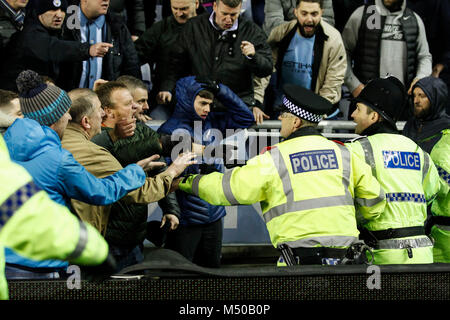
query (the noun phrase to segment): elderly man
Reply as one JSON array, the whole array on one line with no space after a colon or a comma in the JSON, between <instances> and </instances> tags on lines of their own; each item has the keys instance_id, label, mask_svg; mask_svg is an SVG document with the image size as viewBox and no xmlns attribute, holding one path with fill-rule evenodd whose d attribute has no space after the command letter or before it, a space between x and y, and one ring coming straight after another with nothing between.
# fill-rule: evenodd
<instances>
[{"instance_id":1,"label":"elderly man","mask_svg":"<svg viewBox=\"0 0 450 320\"><path fill-rule=\"evenodd\" d=\"M76 41L63 41L61 38L61 31L67 7L67 0L57 1L37 0L34 6L34 15L28 19L23 30L12 37L11 42L5 52L5 58L2 62L2 72L0 75L0 87L9 90L17 91L15 80L20 72L30 69L38 73L43 76L47 76L53 79L57 79L60 74L60 68L59 64L65 62L73 63L87 60L91 57L102 57L104 48L110 45L106 43L99 43L95 44L83 43Z\"/></svg>"},{"instance_id":2,"label":"elderly man","mask_svg":"<svg viewBox=\"0 0 450 320\"><path fill-rule=\"evenodd\" d=\"M181 164L182 157L177 160L163 172L153 177L147 177L143 186L136 190L129 193L117 203L112 206L94 206L80 201L72 200L71 204L77 214L84 220L92 224L103 234L110 245L111 251L118 263L117 270L142 261L143 255L139 248L146 236L147 204L167 197L172 179L180 174L187 165ZM123 165L107 150L89 140L100 132L102 119L105 114L96 93L89 89L76 89L68 93L73 102L70 112L72 119L69 123L61 145L73 154L76 160L80 162L87 170L98 178L103 178L121 170ZM169 214L162 219L176 226L178 222L177 215ZM165 162L157 162L146 170L151 170L165 165ZM135 208L145 208L144 214ZM149 158L158 159L157 155Z\"/></svg>"},{"instance_id":3,"label":"elderly man","mask_svg":"<svg viewBox=\"0 0 450 320\"><path fill-rule=\"evenodd\" d=\"M86 61L75 63L65 63L61 64L61 76L56 83L66 90L71 90L75 88L89 88L93 89L94 83L97 79L114 80L121 75L128 74L140 78L141 76L139 63L136 51L128 29L121 19L115 19L108 11L110 0L81 0L77 13L80 24L80 28L76 28L66 23L63 29L63 36L64 40L68 40L77 41L81 43L98 44L101 46L100 51L101 55L96 57L92 56Z\"/></svg>"}]
</instances>

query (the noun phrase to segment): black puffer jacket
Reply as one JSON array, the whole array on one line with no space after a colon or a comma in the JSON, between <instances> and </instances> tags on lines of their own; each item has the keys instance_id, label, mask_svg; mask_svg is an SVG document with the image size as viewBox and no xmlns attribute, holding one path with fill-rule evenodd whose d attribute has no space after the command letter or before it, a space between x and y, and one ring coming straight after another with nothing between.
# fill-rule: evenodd
<instances>
[{"instance_id":1,"label":"black puffer jacket","mask_svg":"<svg viewBox=\"0 0 450 320\"><path fill-rule=\"evenodd\" d=\"M113 13L106 13L106 19L107 29L105 42L112 43L113 45L103 59L102 74L101 78L110 81L117 79L121 75L130 75L141 79L140 65L137 54L130 33L128 29L120 17ZM65 63L61 64L60 76L57 80L57 85L68 91L79 87L82 70L82 62L78 63ZM76 40L81 42L81 33L77 28L69 29L65 22L63 32L63 40Z\"/></svg>"},{"instance_id":2,"label":"black puffer jacket","mask_svg":"<svg viewBox=\"0 0 450 320\"><path fill-rule=\"evenodd\" d=\"M5 50L4 59L0 62L2 66L0 76L0 88L17 91L16 83L16 79L19 73L24 70L30 69L41 75L44 75L56 80L58 78L60 70L59 66L61 63L76 64L81 64L83 60L89 59L89 44L76 41L63 41L61 38L61 32L57 30L50 30L44 27L40 22L37 17L27 19L23 30L14 34Z\"/></svg>"},{"instance_id":3,"label":"black puffer jacket","mask_svg":"<svg viewBox=\"0 0 450 320\"><path fill-rule=\"evenodd\" d=\"M110 9L111 11L119 14L122 18L124 23L126 23L129 30L132 35L140 36L144 32L146 28L146 24L144 10L144 0L110 0Z\"/></svg>"},{"instance_id":4,"label":"black puffer jacket","mask_svg":"<svg viewBox=\"0 0 450 320\"><path fill-rule=\"evenodd\" d=\"M209 12L189 20L181 32L172 52L172 62L169 67L167 78L162 82L161 91L172 91L175 87L176 80L184 76L192 75L206 77L226 85L235 93L249 106L255 106L253 76L266 77L272 73L272 54L265 34L258 25L240 16L238 23L238 30L228 32L226 37L221 37L221 33L212 26L209 20ZM242 41L249 41L254 45L256 53L252 59L246 58L241 52L240 46Z\"/></svg>"}]
</instances>

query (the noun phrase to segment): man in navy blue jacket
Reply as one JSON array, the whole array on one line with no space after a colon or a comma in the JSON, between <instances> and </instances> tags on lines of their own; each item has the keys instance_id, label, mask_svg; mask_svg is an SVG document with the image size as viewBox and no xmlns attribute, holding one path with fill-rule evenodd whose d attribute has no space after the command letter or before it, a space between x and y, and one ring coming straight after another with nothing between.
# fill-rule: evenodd
<instances>
[{"instance_id":1,"label":"man in navy blue jacket","mask_svg":"<svg viewBox=\"0 0 450 320\"><path fill-rule=\"evenodd\" d=\"M224 138L227 129L238 129L247 128L254 124L254 116L245 103L225 85L221 84L217 85L205 79L200 79L190 76L179 80L176 85L176 104L173 116L159 128L158 133L173 134L178 129L185 129L196 143L207 145L212 144L217 145L221 142L217 138L219 131ZM196 264L206 267L220 267L223 227L222 219L226 213L224 207L211 205L197 197L177 190L176 196L180 206L181 212L180 224L177 230L169 234L165 247L177 251ZM205 163L192 165L185 170L184 174L201 173L208 173L214 171L224 172L223 164L216 162L212 164ZM214 98L226 107L226 111L217 111L211 110Z\"/></svg>"}]
</instances>

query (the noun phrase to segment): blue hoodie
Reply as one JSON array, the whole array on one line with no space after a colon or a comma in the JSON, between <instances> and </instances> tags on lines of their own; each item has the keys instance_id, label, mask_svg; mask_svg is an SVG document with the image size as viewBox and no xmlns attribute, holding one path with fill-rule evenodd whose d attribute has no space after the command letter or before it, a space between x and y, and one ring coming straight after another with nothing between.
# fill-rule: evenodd
<instances>
[{"instance_id":1,"label":"blue hoodie","mask_svg":"<svg viewBox=\"0 0 450 320\"><path fill-rule=\"evenodd\" d=\"M138 188L144 184L146 176L142 168L135 164L130 165L118 172L102 179L97 178L90 173L80 164L74 158L71 153L61 147L61 142L57 133L52 129L46 126L42 126L34 120L28 119L17 119L7 130L4 137L12 160L21 165L28 171L37 185L48 193L51 199L60 204L68 206L71 198L95 205L107 205L116 202L129 192ZM6 249L6 262L36 268L58 268L66 266L67 262L48 260L39 262L26 259L13 253L10 249Z\"/></svg>"},{"instance_id":2,"label":"blue hoodie","mask_svg":"<svg viewBox=\"0 0 450 320\"><path fill-rule=\"evenodd\" d=\"M254 124L254 118L252 113L244 102L225 85L219 84L220 89L215 98L221 102L228 110L219 112L214 111L209 113L204 121L196 112L194 106L194 102L197 95L202 89L201 84L196 81L194 76L179 79L176 86L176 104L174 112L171 118L161 125L157 132L167 134L171 134L177 129L183 129L187 130L197 143L206 145L212 143L217 144L221 141L214 141L214 135L210 135L212 129L217 129L221 132L223 137L225 137L226 129L238 129L247 128ZM183 213L180 220L180 225L202 224L211 223L221 218L225 215L225 210L223 206L214 206L206 202L195 196L179 191L176 194L181 209ZM199 164L188 166L184 174L191 174L200 173ZM194 121L202 127L201 132L194 132ZM224 171L223 164L214 164L216 170L220 172Z\"/></svg>"}]
</instances>

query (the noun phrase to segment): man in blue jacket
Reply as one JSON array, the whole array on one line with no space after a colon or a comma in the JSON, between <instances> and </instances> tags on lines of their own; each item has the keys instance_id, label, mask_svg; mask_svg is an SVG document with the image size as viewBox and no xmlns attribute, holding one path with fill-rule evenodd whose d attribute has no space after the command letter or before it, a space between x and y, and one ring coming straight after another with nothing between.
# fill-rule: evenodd
<instances>
[{"instance_id":1,"label":"man in blue jacket","mask_svg":"<svg viewBox=\"0 0 450 320\"><path fill-rule=\"evenodd\" d=\"M63 205L69 206L70 198L96 205L106 205L114 203L131 191L140 187L144 184L146 177L145 171L151 167L148 159L142 160L137 164L132 164L110 176L100 179L91 174L73 158L72 154L61 147L61 139L68 122L71 118L68 112L71 105L71 101L66 92L55 86L45 84L37 73L28 70L21 73L17 80L21 110L25 119L18 119L9 127L4 136L12 160L21 165L29 172L37 185L48 193L51 199ZM58 277L58 272L63 271L68 264L61 261L32 261L15 254L10 249L6 249L7 277L38 278L51 278ZM166 179L163 183L154 181L161 188L169 188L171 184L171 179Z\"/></svg>"},{"instance_id":2,"label":"man in blue jacket","mask_svg":"<svg viewBox=\"0 0 450 320\"><path fill-rule=\"evenodd\" d=\"M206 145L220 143L214 133L214 129L219 130L224 138L226 129L234 129L247 128L254 123L254 116L243 101L225 85L221 84L217 85L206 79L200 79L190 76L179 80L176 85L176 105L172 117L159 127L158 132L172 135L176 129L182 129L187 130L196 143ZM222 219L226 213L224 207L211 205L197 197L177 190L176 196L180 206L181 212L180 224L177 230L169 234L165 247L177 251L196 264L206 267L220 267L223 228ZM185 170L185 174L206 173L214 171L224 172L223 165L217 162L209 165L205 163L192 165ZM226 111L213 111L211 108L214 98L226 107Z\"/></svg>"}]
</instances>

